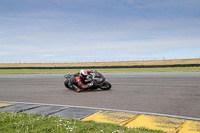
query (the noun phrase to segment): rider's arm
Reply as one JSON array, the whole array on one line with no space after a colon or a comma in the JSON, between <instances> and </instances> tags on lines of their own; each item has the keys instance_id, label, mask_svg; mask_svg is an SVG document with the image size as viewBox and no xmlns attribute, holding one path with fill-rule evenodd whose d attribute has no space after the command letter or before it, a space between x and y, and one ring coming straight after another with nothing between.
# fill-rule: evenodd
<instances>
[{"instance_id":1,"label":"rider's arm","mask_svg":"<svg viewBox=\"0 0 200 133\"><path fill-rule=\"evenodd\" d=\"M92 80L92 75L90 73L84 81L86 83L93 81Z\"/></svg>"}]
</instances>

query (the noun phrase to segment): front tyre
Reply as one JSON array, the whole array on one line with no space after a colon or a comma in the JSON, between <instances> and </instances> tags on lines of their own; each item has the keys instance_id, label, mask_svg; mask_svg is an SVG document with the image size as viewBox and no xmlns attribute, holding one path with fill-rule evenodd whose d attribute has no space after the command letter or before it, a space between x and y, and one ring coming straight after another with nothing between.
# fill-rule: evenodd
<instances>
[{"instance_id":1,"label":"front tyre","mask_svg":"<svg viewBox=\"0 0 200 133\"><path fill-rule=\"evenodd\" d=\"M112 85L107 81L105 81L100 87L100 89L104 90L108 90L111 89Z\"/></svg>"}]
</instances>

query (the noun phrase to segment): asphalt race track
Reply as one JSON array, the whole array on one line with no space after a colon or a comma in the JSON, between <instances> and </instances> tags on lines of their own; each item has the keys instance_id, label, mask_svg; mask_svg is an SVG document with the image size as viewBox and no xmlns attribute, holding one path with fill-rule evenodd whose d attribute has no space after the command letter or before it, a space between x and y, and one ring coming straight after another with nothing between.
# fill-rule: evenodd
<instances>
[{"instance_id":1,"label":"asphalt race track","mask_svg":"<svg viewBox=\"0 0 200 133\"><path fill-rule=\"evenodd\" d=\"M104 74L108 81L110 81L113 86L111 90L107 91L98 90L92 91L88 91L79 93L69 90L64 87L64 74L47 74L13 75L0 75L0 101L25 102L38 103L67 105L82 106L104 108L135 111L156 113L189 117L200 118L200 72L182 72L177 73L173 72L167 73L168 72L160 73L118 73Z\"/></svg>"}]
</instances>

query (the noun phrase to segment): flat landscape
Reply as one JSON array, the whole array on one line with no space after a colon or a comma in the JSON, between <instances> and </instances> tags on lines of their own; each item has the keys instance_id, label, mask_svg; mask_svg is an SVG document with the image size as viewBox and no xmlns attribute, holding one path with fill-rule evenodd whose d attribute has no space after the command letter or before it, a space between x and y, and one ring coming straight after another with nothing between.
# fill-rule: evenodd
<instances>
[{"instance_id":1,"label":"flat landscape","mask_svg":"<svg viewBox=\"0 0 200 133\"><path fill-rule=\"evenodd\" d=\"M200 59L179 59L177 60L161 60L141 61L131 61L111 62L93 62L73 63L0 63L0 68L2 68L21 67L21 69L0 69L0 74L56 74L71 73L75 73L79 71L81 69L28 69L25 67L36 67L34 68L41 67L90 67L95 66L93 67L102 66L132 66L159 65L174 65L178 64L182 65L187 64L200 64ZM161 68L97 68L99 69L95 68L94 69L102 73L120 73L124 72L128 73L133 72L200 72L200 67L163 67Z\"/></svg>"},{"instance_id":2,"label":"flat landscape","mask_svg":"<svg viewBox=\"0 0 200 133\"><path fill-rule=\"evenodd\" d=\"M164 60L157 60L139 61L122 61L114 62L116 61L110 62L88 62L70 63L0 63L0 67L72 67L89 66L127 66L144 65L167 65L184 64L200 64L200 58L196 58L194 59L182 59Z\"/></svg>"}]
</instances>

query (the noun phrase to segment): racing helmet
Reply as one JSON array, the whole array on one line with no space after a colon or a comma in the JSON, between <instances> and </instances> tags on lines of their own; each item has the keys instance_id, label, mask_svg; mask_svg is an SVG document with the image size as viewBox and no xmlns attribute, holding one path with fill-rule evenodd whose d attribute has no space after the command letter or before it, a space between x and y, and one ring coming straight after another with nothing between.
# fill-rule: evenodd
<instances>
[{"instance_id":1,"label":"racing helmet","mask_svg":"<svg viewBox=\"0 0 200 133\"><path fill-rule=\"evenodd\" d=\"M88 74L86 70L80 70L80 76L82 79L86 79L86 78Z\"/></svg>"}]
</instances>

